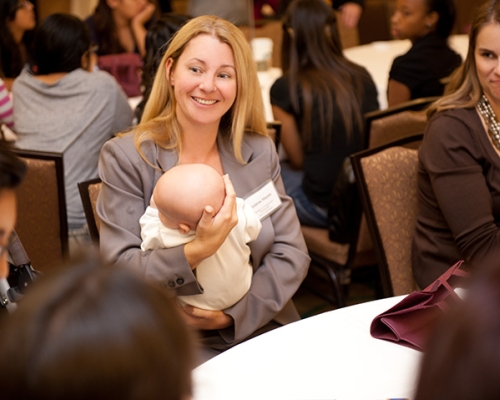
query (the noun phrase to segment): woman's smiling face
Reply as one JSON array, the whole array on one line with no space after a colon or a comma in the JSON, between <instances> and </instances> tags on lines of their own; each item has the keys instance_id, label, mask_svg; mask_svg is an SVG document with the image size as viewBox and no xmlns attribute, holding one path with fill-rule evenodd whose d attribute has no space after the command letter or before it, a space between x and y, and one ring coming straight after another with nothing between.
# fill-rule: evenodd
<instances>
[{"instance_id":1,"label":"woman's smiling face","mask_svg":"<svg viewBox=\"0 0 500 400\"><path fill-rule=\"evenodd\" d=\"M176 113L181 126L185 124L198 125L218 125L222 117L233 106L236 96L237 90L236 69L233 52L229 45L210 35L202 34L193 38L186 46L173 69L171 58L166 63L167 76L170 83L174 88L176 103Z\"/></svg>"}]
</instances>

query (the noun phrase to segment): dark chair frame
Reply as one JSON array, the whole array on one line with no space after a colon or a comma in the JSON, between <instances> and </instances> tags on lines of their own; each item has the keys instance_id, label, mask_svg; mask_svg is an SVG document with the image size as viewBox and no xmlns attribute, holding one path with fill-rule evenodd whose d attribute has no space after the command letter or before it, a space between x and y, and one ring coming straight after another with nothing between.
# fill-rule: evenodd
<instances>
[{"instance_id":1,"label":"dark chair frame","mask_svg":"<svg viewBox=\"0 0 500 400\"><path fill-rule=\"evenodd\" d=\"M93 242L97 244L99 243L99 230L98 230L92 205L89 192L89 186L102 182L100 178L95 178L90 180L81 182L78 183L78 187L83 206L84 211L89 231L90 236Z\"/></svg>"},{"instance_id":2,"label":"dark chair frame","mask_svg":"<svg viewBox=\"0 0 500 400\"><path fill-rule=\"evenodd\" d=\"M19 157L29 159L36 159L53 161L55 165L58 192L59 214L60 235L61 245L63 256L67 256L69 254L69 250L68 227L64 176L64 170L63 153L49 152L22 149L16 148L12 148L12 151Z\"/></svg>"},{"instance_id":3,"label":"dark chair frame","mask_svg":"<svg viewBox=\"0 0 500 400\"><path fill-rule=\"evenodd\" d=\"M410 145L420 143L423 138L423 132L405 137L378 147L364 150L356 153L350 156L357 184L363 210L372 239L379 269L383 292L385 297L390 297L394 295L392 286L390 273L381 236L378 227L363 170L361 163L362 159L385 150L389 148L398 146L407 147L411 147Z\"/></svg>"}]
</instances>

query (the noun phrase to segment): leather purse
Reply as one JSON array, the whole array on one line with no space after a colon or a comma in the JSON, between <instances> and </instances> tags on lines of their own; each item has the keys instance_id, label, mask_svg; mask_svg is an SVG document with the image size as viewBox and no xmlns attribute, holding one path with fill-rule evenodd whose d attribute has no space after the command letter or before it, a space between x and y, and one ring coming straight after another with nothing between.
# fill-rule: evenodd
<instances>
[{"instance_id":1,"label":"leather purse","mask_svg":"<svg viewBox=\"0 0 500 400\"><path fill-rule=\"evenodd\" d=\"M412 292L397 304L388 310L375 317L371 324L370 331L372 337L389 341L421 351L424 349L428 337L436 321L454 302L461 301L454 289L465 286L469 274L461 268L464 261L459 261L451 267L436 280L423 290Z\"/></svg>"}]
</instances>

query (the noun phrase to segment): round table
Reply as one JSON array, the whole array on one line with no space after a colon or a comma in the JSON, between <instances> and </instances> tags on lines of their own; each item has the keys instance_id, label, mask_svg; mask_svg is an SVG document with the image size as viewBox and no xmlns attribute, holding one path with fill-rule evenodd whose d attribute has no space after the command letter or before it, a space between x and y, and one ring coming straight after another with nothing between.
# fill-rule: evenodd
<instances>
[{"instance_id":1,"label":"round table","mask_svg":"<svg viewBox=\"0 0 500 400\"><path fill-rule=\"evenodd\" d=\"M368 329L374 317L390 308L405 296L400 296L360 304L316 315L271 331L241 344L217 356L193 370L194 400L257 399L289 400L364 399L412 398L422 353L393 343L372 338Z\"/></svg>"}]
</instances>

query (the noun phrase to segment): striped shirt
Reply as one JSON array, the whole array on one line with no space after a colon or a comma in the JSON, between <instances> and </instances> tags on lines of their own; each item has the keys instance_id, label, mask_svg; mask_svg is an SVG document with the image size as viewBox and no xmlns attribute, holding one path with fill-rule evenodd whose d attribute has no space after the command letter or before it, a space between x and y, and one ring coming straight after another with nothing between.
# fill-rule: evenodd
<instances>
[{"instance_id":1,"label":"striped shirt","mask_svg":"<svg viewBox=\"0 0 500 400\"><path fill-rule=\"evenodd\" d=\"M13 108L11 99L9 94L2 79L0 79L0 123L2 122L6 124L10 128L14 128L14 123Z\"/></svg>"}]
</instances>

